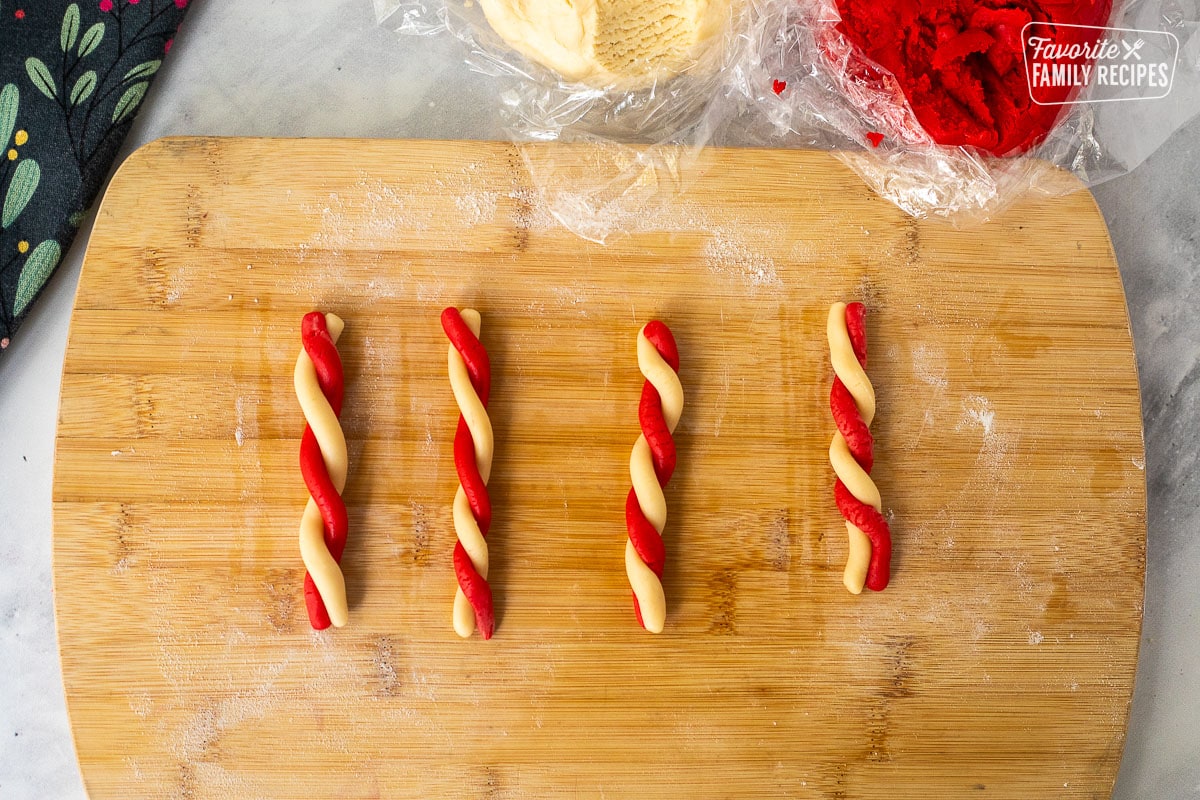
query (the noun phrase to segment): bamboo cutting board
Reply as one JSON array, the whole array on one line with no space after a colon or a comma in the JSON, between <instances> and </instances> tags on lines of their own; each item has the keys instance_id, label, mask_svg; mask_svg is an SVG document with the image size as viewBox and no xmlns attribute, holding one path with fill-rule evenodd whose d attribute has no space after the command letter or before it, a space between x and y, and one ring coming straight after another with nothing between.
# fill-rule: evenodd
<instances>
[{"instance_id":1,"label":"bamboo cutting board","mask_svg":"<svg viewBox=\"0 0 1200 800\"><path fill-rule=\"evenodd\" d=\"M65 686L84 779L92 798L637 798L1108 797L1119 761L1136 663L1144 578L1145 496L1138 388L1122 289L1103 222L1088 193L1023 202L983 228L959 231L906 218L825 153L709 149L691 169L688 191L666 212L629 219L630 233L601 248L562 230L541 204L512 145L483 143L173 139L142 148L120 169L103 201L85 259L64 369L54 488L56 601ZM345 563L352 607L349 627L315 635L304 614L295 532L306 494L295 462L303 423L291 385L301 314L316 307L343 315L351 536ZM459 640L450 627L454 420L438 312L449 304L479 307L495 374L491 408L497 440L491 554L499 625L492 641ZM876 474L895 539L894 579L886 592L852 597L840 585L846 534L831 498L826 310L835 299L867 301L871 375L879 395ZM623 508L640 382L633 345L639 325L658 316L679 339L686 405L678 436L679 468L668 489L667 632L655 638L636 627L623 568ZM532 159L580 159L586 152L539 148Z\"/></svg>"}]
</instances>

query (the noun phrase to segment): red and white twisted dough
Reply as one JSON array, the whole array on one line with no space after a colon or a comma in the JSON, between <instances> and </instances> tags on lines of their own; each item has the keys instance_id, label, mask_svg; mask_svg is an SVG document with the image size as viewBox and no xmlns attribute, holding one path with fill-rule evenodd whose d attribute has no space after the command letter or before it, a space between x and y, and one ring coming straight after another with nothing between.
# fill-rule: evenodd
<instances>
[{"instance_id":1,"label":"red and white twisted dough","mask_svg":"<svg viewBox=\"0 0 1200 800\"><path fill-rule=\"evenodd\" d=\"M873 465L873 438L869 430L876 408L874 389L865 372L867 353L865 322L865 308L862 303L839 303L831 305L827 326L827 334L835 376L830 395L830 408L837 429L830 447L830 460L837 478L835 484L835 501L846 522L850 545L842 582L851 593L860 594L864 586L874 591L884 590L889 581L891 542L889 527L881 512L881 494L870 476Z\"/></svg>"},{"instance_id":2,"label":"red and white twisted dough","mask_svg":"<svg viewBox=\"0 0 1200 800\"><path fill-rule=\"evenodd\" d=\"M347 539L348 515L341 494L344 490L348 466L346 441L339 421L344 389L342 365L335 345L345 325L337 315L312 311L303 318L301 329L302 347L294 372L295 390L307 424L301 441L299 465L310 496L303 513L299 534L300 552L307 571L304 583L305 602L312 627L317 630L345 625L349 617L344 578L339 565Z\"/></svg>"},{"instance_id":3,"label":"red and white twisted dough","mask_svg":"<svg viewBox=\"0 0 1200 800\"><path fill-rule=\"evenodd\" d=\"M634 606L639 623L649 632L660 633L665 625L666 605L661 579L665 560L665 549L661 533L666 525L667 509L663 488L671 478L676 464L676 451L673 433L681 416L684 400L682 385L678 377L679 357L675 340L665 324L656 320L648 323L640 330L637 339L637 352L640 371L645 377L639 405L639 420L642 432L633 448L630 460L632 487L627 497L626 516L628 535L625 553L627 575L633 592Z\"/></svg>"},{"instance_id":4,"label":"red and white twisted dough","mask_svg":"<svg viewBox=\"0 0 1200 800\"><path fill-rule=\"evenodd\" d=\"M487 488L494 452L493 431L486 408L490 394L491 376L488 354L478 339L482 319L475 309L446 308L440 317L443 329L450 342L448 353L449 380L460 414L454 442L454 461L460 483L453 502L453 521L458 540L454 549L453 562L458 584L453 610L453 626L459 636L467 638L477 627L485 640L491 638L495 624L491 589L487 581L489 558L486 537L492 518L492 508Z\"/></svg>"}]
</instances>

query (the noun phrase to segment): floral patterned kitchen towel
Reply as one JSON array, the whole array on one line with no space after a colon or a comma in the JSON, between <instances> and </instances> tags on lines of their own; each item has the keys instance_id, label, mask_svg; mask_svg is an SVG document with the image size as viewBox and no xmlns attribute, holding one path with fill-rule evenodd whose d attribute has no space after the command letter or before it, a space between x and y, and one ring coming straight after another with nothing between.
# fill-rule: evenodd
<instances>
[{"instance_id":1,"label":"floral patterned kitchen towel","mask_svg":"<svg viewBox=\"0 0 1200 800\"><path fill-rule=\"evenodd\" d=\"M17 328L75 236L81 218L94 199L171 43L188 5L188 0L86 0L68 3L60 0L0 0L0 350L7 348Z\"/></svg>"}]
</instances>

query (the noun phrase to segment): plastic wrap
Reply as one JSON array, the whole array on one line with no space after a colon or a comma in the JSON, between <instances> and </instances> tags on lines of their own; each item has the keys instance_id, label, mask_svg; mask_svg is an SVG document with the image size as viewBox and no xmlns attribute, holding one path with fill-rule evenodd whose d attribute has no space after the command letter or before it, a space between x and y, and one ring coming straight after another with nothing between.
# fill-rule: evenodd
<instances>
[{"instance_id":1,"label":"plastic wrap","mask_svg":"<svg viewBox=\"0 0 1200 800\"><path fill-rule=\"evenodd\" d=\"M982 18L984 34L973 28L959 58L994 58L977 43L1021 36L1016 52L1039 30L1090 42L1107 41L1109 32L1073 33L1070 24L1037 28L1041 7L1091 7L1095 22L1114 29L1110 62L1171 61L1167 89L1103 89L1092 83L1043 96L1049 105L1030 104L1017 87L1013 62L1007 62L1008 96L1029 111L1006 111L1017 130L1003 130L1002 108L996 111L996 136L989 139L987 126L962 134L967 144L939 144L921 122L940 121L928 108L913 108L907 86L874 60L841 26L840 9L866 0L732 0L711 17L705 43L661 70L646 62L639 74L615 74L586 65L571 76L575 61L540 57L516 36L500 37L477 0L375 0L378 19L403 34L453 34L466 44L467 61L475 70L502 78L506 86L498 100L513 140L586 143L585 149L564 148L525 158L534 186L548 209L566 228L601 243L616 231L641 229L682 190L688 163L705 143L831 149L879 193L915 217L943 217L958 225L985 220L1026 192L1060 192L1072 185L1053 169L1067 170L1086 187L1129 172L1200 110L1200 0L1130 0L1109 11L1106 0L962 0L941 3L973 25ZM1031 9L1035 26L1017 31L1011 20ZM1102 58L1075 58L1077 65L1108 64ZM1032 59L1017 55L1027 80ZM920 34L948 40L958 31ZM977 5L984 16L962 17ZM547 0L522 0L523 7ZM904 1L926 13L916 0Z\"/></svg>"},{"instance_id":2,"label":"plastic wrap","mask_svg":"<svg viewBox=\"0 0 1200 800\"><path fill-rule=\"evenodd\" d=\"M682 190L687 164L711 138L726 69L738 58L748 24L738 7L721 2L713 19L711 37L689 60L676 59L665 74L649 65L641 75L625 76L598 75L575 81L523 55L493 30L479 3L469 0L376 0L376 13L381 22L403 34L451 33L466 44L466 60L474 70L501 78L505 87L498 100L506 127L515 142L554 141L588 146L540 152L534 159L522 148L532 181L542 203L560 223L582 237L599 242L637 222L642 228Z\"/></svg>"},{"instance_id":3,"label":"plastic wrap","mask_svg":"<svg viewBox=\"0 0 1200 800\"><path fill-rule=\"evenodd\" d=\"M1134 45L1139 37L1152 40L1137 63L1147 63L1152 56L1171 61L1173 72L1164 97L1138 97L1135 89L1119 97L1092 84L1066 94L1050 129L1024 147L997 155L980 147L937 144L922 125L893 74L868 58L839 28L839 6L832 0L769 0L758 4L741 62L730 72L725 101L737 109L742 125L732 138L763 145L829 147L879 193L915 217L943 217L958 225L984 221L1026 192L1056 193L1072 184L1051 173L1057 168L1071 172L1086 187L1130 172L1200 110L1200 43L1197 4L1155 0L1138 0L1120 5L1109 14L1105 27L1128 29L1117 35Z\"/></svg>"}]
</instances>

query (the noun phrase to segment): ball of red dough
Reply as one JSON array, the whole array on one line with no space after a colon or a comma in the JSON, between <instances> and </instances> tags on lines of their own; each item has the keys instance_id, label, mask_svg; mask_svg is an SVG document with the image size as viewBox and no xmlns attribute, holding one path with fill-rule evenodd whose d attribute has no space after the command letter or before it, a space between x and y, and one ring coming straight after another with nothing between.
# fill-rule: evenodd
<instances>
[{"instance_id":1,"label":"ball of red dough","mask_svg":"<svg viewBox=\"0 0 1200 800\"><path fill-rule=\"evenodd\" d=\"M1040 142L1052 128L1065 106L1033 104L1026 81L1022 29L1029 22L1105 26L1112 9L1110 0L898 0L836 0L841 19L836 28L869 59L892 74L922 127L939 144L974 147L999 156L1019 154ZM1086 30L1060 27L1055 30L1055 43L1092 42L1097 34ZM1050 92L1039 91L1039 100L1067 101L1073 90L1066 88ZM883 81L878 71L863 66L860 74L850 76L852 80Z\"/></svg>"}]
</instances>

